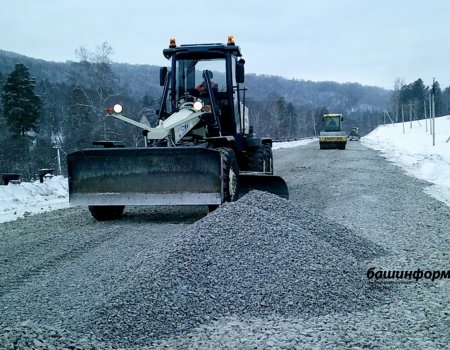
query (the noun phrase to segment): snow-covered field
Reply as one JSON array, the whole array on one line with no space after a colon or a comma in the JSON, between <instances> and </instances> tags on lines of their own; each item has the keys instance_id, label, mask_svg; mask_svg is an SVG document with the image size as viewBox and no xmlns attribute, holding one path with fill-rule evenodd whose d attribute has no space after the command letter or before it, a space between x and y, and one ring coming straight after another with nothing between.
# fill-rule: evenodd
<instances>
[{"instance_id":1,"label":"snow-covered field","mask_svg":"<svg viewBox=\"0 0 450 350\"><path fill-rule=\"evenodd\" d=\"M430 127L429 122L426 128L425 120L417 121L413 121L412 128L410 122L404 122L404 134L402 123L382 125L377 128L368 135L362 138L363 144L374 149L381 151L384 157L406 170L410 175L427 181L433 184L425 190L432 196L450 206L450 116L435 118L435 146L433 146L433 139L430 133ZM428 133L426 130L428 126Z\"/></svg>"},{"instance_id":2,"label":"snow-covered field","mask_svg":"<svg viewBox=\"0 0 450 350\"><path fill-rule=\"evenodd\" d=\"M401 123L381 126L368 135L362 138L363 144L374 149L380 150L387 159L399 165L413 176L428 181L434 185L426 189L429 194L450 206L450 116L436 118L436 129L435 146L432 145L432 137L425 127L425 121L414 121L411 129L409 122L405 123L405 134ZM68 207L68 187L67 180L61 176L56 176L41 183L37 181L32 183L10 184L6 186L0 186L0 222L12 221L20 217L57 209ZM318 140L315 138L287 142L280 142L272 144L274 149L296 147Z\"/></svg>"}]
</instances>

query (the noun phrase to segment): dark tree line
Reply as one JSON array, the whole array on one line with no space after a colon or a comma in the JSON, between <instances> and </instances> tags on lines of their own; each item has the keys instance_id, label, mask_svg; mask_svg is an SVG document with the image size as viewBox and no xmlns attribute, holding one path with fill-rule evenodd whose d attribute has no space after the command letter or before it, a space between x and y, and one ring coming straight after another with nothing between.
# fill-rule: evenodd
<instances>
[{"instance_id":1,"label":"dark tree line","mask_svg":"<svg viewBox=\"0 0 450 350\"><path fill-rule=\"evenodd\" d=\"M93 140L122 140L131 145L136 145L142 142L142 133L134 128L124 127L123 123L105 116L105 109L114 103L123 103L127 108L127 114L140 118L141 122L155 123L154 111L157 105L156 97L145 95L141 98L131 95L122 84L113 70L109 57L112 49L105 43L94 54L82 49L80 53L80 61L71 63L64 81L53 82L48 79L37 81L31 76L28 68L19 62L10 73L5 76L1 73L0 80L2 88L0 116L0 172L20 172L24 179L35 178L38 168L50 168L59 169L56 148L60 149L63 174L66 168L65 155L74 150L90 146Z\"/></svg>"},{"instance_id":2,"label":"dark tree line","mask_svg":"<svg viewBox=\"0 0 450 350\"><path fill-rule=\"evenodd\" d=\"M305 105L295 106L292 102L287 102L284 97L275 94L271 94L262 100L256 100L249 98L247 102L250 112L250 123L258 134L262 136L268 136L274 139L290 139L308 137L316 135L320 129L321 115L327 112L325 108L317 107L309 104Z\"/></svg>"},{"instance_id":3,"label":"dark tree line","mask_svg":"<svg viewBox=\"0 0 450 350\"><path fill-rule=\"evenodd\" d=\"M448 87L442 91L439 83L437 80L429 86L425 85L422 79L419 79L411 83L406 84L399 79L397 79L394 85L394 90L391 96L389 110L396 122L400 122L402 119L402 112L404 120L409 120L411 118L415 120L423 119L430 116L430 97L432 93L434 94L435 108L435 113L437 117L450 114L450 87Z\"/></svg>"},{"instance_id":4,"label":"dark tree line","mask_svg":"<svg viewBox=\"0 0 450 350\"><path fill-rule=\"evenodd\" d=\"M349 132L355 125L364 134L368 133L383 121L383 112L387 107L390 96L390 92L381 88L364 86L354 83L341 84L334 82L315 82L292 79L288 80L280 77L250 74L246 79L249 99L251 121L255 126L256 132L266 136L283 139L298 138L317 135L321 128L322 113L342 113L344 117L344 128Z\"/></svg>"}]
</instances>

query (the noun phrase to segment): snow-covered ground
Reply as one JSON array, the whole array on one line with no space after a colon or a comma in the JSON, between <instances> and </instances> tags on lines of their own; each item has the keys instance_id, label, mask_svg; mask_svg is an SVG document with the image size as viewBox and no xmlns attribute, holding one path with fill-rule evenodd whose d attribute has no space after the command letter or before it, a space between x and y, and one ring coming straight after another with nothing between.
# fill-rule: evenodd
<instances>
[{"instance_id":1,"label":"snow-covered ground","mask_svg":"<svg viewBox=\"0 0 450 350\"><path fill-rule=\"evenodd\" d=\"M57 209L64 208L69 206L68 197L68 186L67 179L61 176L56 176L46 180L41 184L38 180L32 183L27 182L23 182L19 184L9 184L6 186L0 185L0 222L13 221L20 217Z\"/></svg>"},{"instance_id":2,"label":"snow-covered ground","mask_svg":"<svg viewBox=\"0 0 450 350\"><path fill-rule=\"evenodd\" d=\"M399 165L412 175L434 184L426 189L429 194L450 206L450 116L436 118L436 129L435 146L432 145L432 137L425 127L425 121L414 121L411 129L409 122L405 123L405 134L401 123L381 126L368 135L362 138L362 143L371 148L380 150L387 159ZM0 186L0 223L15 220L20 217L57 209L68 207L68 187L67 180L61 176L56 176L41 183L39 182L3 185ZM316 138L285 142L278 142L273 144L273 149L287 148L300 146L318 140Z\"/></svg>"},{"instance_id":3,"label":"snow-covered ground","mask_svg":"<svg viewBox=\"0 0 450 350\"><path fill-rule=\"evenodd\" d=\"M450 206L450 116L435 118L435 146L433 146L433 139L430 133L430 124L425 124L425 120L409 122L404 122L404 133L402 123L384 125L377 128L368 135L362 138L363 144L374 149L381 151L384 157L406 170L410 175L427 181L433 184L425 190L432 196Z\"/></svg>"},{"instance_id":4,"label":"snow-covered ground","mask_svg":"<svg viewBox=\"0 0 450 350\"><path fill-rule=\"evenodd\" d=\"M274 142L272 147L273 149L290 148L304 145L315 141L319 139L317 138L305 138L307 139L303 139L294 141L278 142Z\"/></svg>"}]
</instances>

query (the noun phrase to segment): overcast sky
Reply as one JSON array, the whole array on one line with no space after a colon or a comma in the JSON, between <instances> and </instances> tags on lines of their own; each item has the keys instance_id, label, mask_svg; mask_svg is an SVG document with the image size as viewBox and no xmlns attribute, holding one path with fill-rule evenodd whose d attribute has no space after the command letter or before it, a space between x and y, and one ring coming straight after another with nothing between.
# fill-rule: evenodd
<instances>
[{"instance_id":1,"label":"overcast sky","mask_svg":"<svg viewBox=\"0 0 450 350\"><path fill-rule=\"evenodd\" d=\"M52 61L78 60L74 51L82 46L92 51L106 40L112 47L115 53L110 57L116 62L162 65L168 64L162 55L162 49L168 46L169 38L176 38L177 44L225 42L229 34L233 34L246 60L246 71L251 73L279 75L290 78L319 81L357 82L391 89L397 77L408 83L422 77L426 85L430 85L434 76L440 82L442 89L450 85L450 0L444 0L266 0L228 0L224 1L198 0L140 0L0 0L0 49Z\"/></svg>"}]
</instances>

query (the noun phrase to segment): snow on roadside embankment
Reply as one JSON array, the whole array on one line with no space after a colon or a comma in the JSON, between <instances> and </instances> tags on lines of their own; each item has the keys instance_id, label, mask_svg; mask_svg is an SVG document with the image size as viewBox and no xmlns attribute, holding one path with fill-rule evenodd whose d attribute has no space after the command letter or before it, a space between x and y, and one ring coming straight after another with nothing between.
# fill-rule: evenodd
<instances>
[{"instance_id":1,"label":"snow on roadside embankment","mask_svg":"<svg viewBox=\"0 0 450 350\"><path fill-rule=\"evenodd\" d=\"M272 149L274 150L284 148L291 148L305 145L312 142L317 141L318 138L305 138L307 139L302 139L294 141L293 141L273 142Z\"/></svg>"},{"instance_id":2,"label":"snow on roadside embankment","mask_svg":"<svg viewBox=\"0 0 450 350\"><path fill-rule=\"evenodd\" d=\"M378 127L368 135L362 138L363 144L371 148L381 151L384 157L403 168L410 174L415 177L425 180L433 184L425 190L428 194L450 206L450 116L435 118L435 146L433 146L433 139L429 132L430 126L425 124L425 120L415 121L411 125L408 121L404 123L404 134L402 123L384 125ZM428 133L426 130L428 126Z\"/></svg>"},{"instance_id":3,"label":"snow on roadside embankment","mask_svg":"<svg viewBox=\"0 0 450 350\"><path fill-rule=\"evenodd\" d=\"M12 221L25 216L58 209L64 208L69 206L68 197L68 187L67 178L60 176L56 176L46 180L42 184L38 181L32 182L23 182L19 184L0 185L0 222Z\"/></svg>"}]
</instances>

